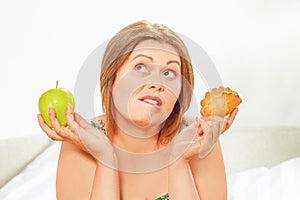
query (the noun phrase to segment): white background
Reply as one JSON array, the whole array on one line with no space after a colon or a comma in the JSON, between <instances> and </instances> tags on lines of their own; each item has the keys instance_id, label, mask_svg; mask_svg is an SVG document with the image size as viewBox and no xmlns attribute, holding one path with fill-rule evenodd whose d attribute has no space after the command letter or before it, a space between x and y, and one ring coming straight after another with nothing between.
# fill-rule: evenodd
<instances>
[{"instance_id":1,"label":"white background","mask_svg":"<svg viewBox=\"0 0 300 200\"><path fill-rule=\"evenodd\" d=\"M41 134L36 118L38 111L37 103L40 95L46 90L55 87L55 81L59 80L59 85L73 91L75 82L79 69L89 54L97 47L112 36L123 27L138 20L147 20L154 23L163 23L175 31L184 34L196 42L207 52L214 62L225 84L240 92L243 99L235 126L298 126L300 122L297 116L300 111L287 101L278 101L278 95L292 102L299 102L299 84L297 84L300 64L300 1L294 0L234 0L224 1L220 0L202 1L162 1L116 1L112 0L102 1L81 1L69 0L65 1L15 0L6 1L2 0L0 4L0 113L1 126L0 137L10 137L21 136L25 134Z\"/></svg>"}]
</instances>

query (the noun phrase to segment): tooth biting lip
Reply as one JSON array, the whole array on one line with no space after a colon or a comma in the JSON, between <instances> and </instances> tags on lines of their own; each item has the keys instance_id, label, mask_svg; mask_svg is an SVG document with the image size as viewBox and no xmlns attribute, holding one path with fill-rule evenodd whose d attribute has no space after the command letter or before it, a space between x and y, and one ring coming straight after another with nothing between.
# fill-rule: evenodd
<instances>
[{"instance_id":1,"label":"tooth biting lip","mask_svg":"<svg viewBox=\"0 0 300 200\"><path fill-rule=\"evenodd\" d=\"M159 97L151 96L143 96L145 97L139 98L139 100L152 105L159 107L162 105L162 101Z\"/></svg>"}]
</instances>

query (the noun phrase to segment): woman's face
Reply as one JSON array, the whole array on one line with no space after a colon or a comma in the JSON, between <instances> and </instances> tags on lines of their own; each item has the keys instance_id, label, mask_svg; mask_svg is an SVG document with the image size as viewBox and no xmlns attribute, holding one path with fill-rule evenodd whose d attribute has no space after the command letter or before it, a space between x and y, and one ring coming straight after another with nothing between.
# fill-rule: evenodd
<instances>
[{"instance_id":1,"label":"woman's face","mask_svg":"<svg viewBox=\"0 0 300 200\"><path fill-rule=\"evenodd\" d=\"M173 46L153 40L145 40L138 44L125 63L121 67L118 72L112 90L114 107L118 113L127 119L131 120L134 124L143 127L154 125L159 125L166 120L171 113L179 95L181 90L181 63L180 59Z\"/></svg>"}]
</instances>

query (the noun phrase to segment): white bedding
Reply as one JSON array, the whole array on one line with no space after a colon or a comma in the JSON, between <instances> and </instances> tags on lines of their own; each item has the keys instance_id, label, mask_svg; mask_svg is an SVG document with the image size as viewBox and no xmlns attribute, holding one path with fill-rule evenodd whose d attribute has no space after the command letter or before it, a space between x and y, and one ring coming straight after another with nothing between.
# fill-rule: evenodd
<instances>
[{"instance_id":1,"label":"white bedding","mask_svg":"<svg viewBox=\"0 0 300 200\"><path fill-rule=\"evenodd\" d=\"M259 167L228 175L228 184L229 200L300 200L300 156L281 163L271 168ZM55 176L60 144L55 142L33 161L19 174L15 177L0 190L0 200L55 200Z\"/></svg>"},{"instance_id":2,"label":"white bedding","mask_svg":"<svg viewBox=\"0 0 300 200\"><path fill-rule=\"evenodd\" d=\"M21 173L16 176L9 182L5 186L1 188L0 193L0 199L3 200L55 200L55 183L56 169L60 147L60 143L55 143L49 147L28 165Z\"/></svg>"},{"instance_id":3,"label":"white bedding","mask_svg":"<svg viewBox=\"0 0 300 200\"><path fill-rule=\"evenodd\" d=\"M271 168L262 167L256 168L233 174L228 176L229 200L300 200L300 156L281 163Z\"/></svg>"}]
</instances>

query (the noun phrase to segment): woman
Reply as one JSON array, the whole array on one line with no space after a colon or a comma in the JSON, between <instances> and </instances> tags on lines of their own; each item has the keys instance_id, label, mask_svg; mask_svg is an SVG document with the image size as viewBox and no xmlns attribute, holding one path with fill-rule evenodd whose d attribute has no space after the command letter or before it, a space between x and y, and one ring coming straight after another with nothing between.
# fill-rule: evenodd
<instances>
[{"instance_id":1,"label":"woman","mask_svg":"<svg viewBox=\"0 0 300 200\"><path fill-rule=\"evenodd\" d=\"M100 83L102 98L102 103L105 114L97 117L92 121L92 125L85 120L76 112L73 116L71 105L67 110L68 127L60 126L53 109L48 109L53 129L47 126L40 115L38 117L39 123L44 132L52 139L62 143L57 172L57 199L120 199L124 200L159 199L185 199L218 200L227 199L226 177L221 149L218 136L230 127L237 113L237 109L232 112L228 118L212 117L189 119L184 118L184 114L190 105L194 81L192 65L187 49L181 39L171 30L164 25L152 24L144 21L140 21L127 26L115 35L108 44L103 57Z\"/></svg>"}]
</instances>

